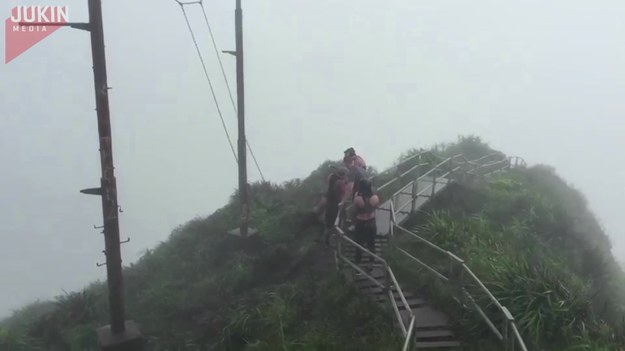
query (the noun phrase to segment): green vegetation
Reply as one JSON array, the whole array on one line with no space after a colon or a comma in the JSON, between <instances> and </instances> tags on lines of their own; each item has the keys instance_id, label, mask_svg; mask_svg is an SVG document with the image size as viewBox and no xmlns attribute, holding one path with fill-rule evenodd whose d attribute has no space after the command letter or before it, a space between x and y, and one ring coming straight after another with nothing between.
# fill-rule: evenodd
<instances>
[{"instance_id":1,"label":"green vegetation","mask_svg":"<svg viewBox=\"0 0 625 351\"><path fill-rule=\"evenodd\" d=\"M168 241L147 252L140 260L125 269L127 317L138 322L148 341L148 350L355 350L400 350L402 341L392 324L392 317L375 304L361 297L335 270L332 254L314 241L320 229L315 227L302 231L304 219L324 189L328 167L335 163L327 161L304 180L297 179L283 184L259 183L251 186L253 225L261 230L261 236L246 240L224 234L236 225L239 216L234 193L230 203L207 218L197 218L174 230ZM544 166L493 176L490 181L451 186L439 196L409 225L418 229L419 234L460 256L515 316L525 339L537 350L617 350L625 332L622 322L625 306L625 283L621 269L610 253L609 241L586 206L584 198ZM108 323L106 284L95 282L80 292L69 293L52 301L28 306L0 324L0 350L18 351L23 350L97 350L95 328ZM455 291L433 279L431 275L392 253L392 263L402 285L426 291L432 300L457 319L460 335L475 349L497 350L487 327L476 314L450 302ZM471 160L493 153L492 149L475 137L463 137L455 143L435 146L432 150L443 158L461 153ZM397 237L398 243L445 273L450 263L407 237ZM473 287L467 286L496 323L500 320L488 300ZM393 177L395 172L386 172L376 176L377 186ZM418 151L410 150L398 159L403 160Z\"/></svg>"},{"instance_id":2,"label":"green vegetation","mask_svg":"<svg viewBox=\"0 0 625 351\"><path fill-rule=\"evenodd\" d=\"M424 209L424 213L407 225L421 236L462 258L499 301L512 312L528 346L534 350L622 350L625 343L625 276L610 252L609 240L587 207L585 198L555 174L554 170L544 166L502 173L480 182L450 186ZM415 288L425 288L427 294L455 318L464 338L476 349L491 349L493 344L491 332L478 314L450 302L461 294L397 252L392 252L393 262L399 269L402 280ZM450 273L450 260L440 253L426 247L415 239L404 235L396 238L396 244L405 249L446 275ZM464 276L467 288L497 325L501 325L502 316L485 295Z\"/></svg>"},{"instance_id":3,"label":"green vegetation","mask_svg":"<svg viewBox=\"0 0 625 351\"><path fill-rule=\"evenodd\" d=\"M323 191L327 170L331 162L326 162L304 180L296 180L280 185L266 183L254 184L251 188L251 195L255 202L252 214L253 225L260 229L261 236L245 240L225 234L228 230L236 226L238 213L234 194L230 203L207 218L197 218L173 231L168 241L147 252L139 261L125 268L127 317L138 322L148 341L148 350L328 350L397 350L401 344L389 317L372 302L363 298L336 272L332 253L315 242L319 227L314 227L301 232L302 220L318 199L318 194ZM108 323L106 284L97 281L82 291L61 296L53 302L36 304L18 312L0 325L0 350L97 351L96 328Z\"/></svg>"}]
</instances>

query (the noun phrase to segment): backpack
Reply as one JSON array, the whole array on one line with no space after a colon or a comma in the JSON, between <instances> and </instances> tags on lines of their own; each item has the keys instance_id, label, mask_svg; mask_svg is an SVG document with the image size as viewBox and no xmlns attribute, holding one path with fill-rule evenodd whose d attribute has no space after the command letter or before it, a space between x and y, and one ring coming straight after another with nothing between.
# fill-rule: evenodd
<instances>
[{"instance_id":1,"label":"backpack","mask_svg":"<svg viewBox=\"0 0 625 351\"><path fill-rule=\"evenodd\" d=\"M358 183L360 179L366 179L367 175L365 169L353 163L349 169L349 178L351 182L354 182L354 187Z\"/></svg>"},{"instance_id":2,"label":"backpack","mask_svg":"<svg viewBox=\"0 0 625 351\"><path fill-rule=\"evenodd\" d=\"M332 173L328 178L328 187L326 193L326 198L328 202L332 203L336 203L340 202L341 197L339 183L340 179L338 175L334 173Z\"/></svg>"}]
</instances>

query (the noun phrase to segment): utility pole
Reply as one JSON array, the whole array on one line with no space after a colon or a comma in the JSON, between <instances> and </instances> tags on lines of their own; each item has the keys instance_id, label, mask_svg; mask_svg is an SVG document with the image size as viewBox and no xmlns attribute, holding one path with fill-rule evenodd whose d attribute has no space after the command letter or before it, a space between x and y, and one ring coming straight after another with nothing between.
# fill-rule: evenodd
<instances>
[{"instance_id":1,"label":"utility pole","mask_svg":"<svg viewBox=\"0 0 625 351\"><path fill-rule=\"evenodd\" d=\"M105 249L108 287L109 285L110 325L112 333L119 333L125 330L124 316L122 266L121 262L120 241L116 182L114 171L112 148L112 140L109 109L108 89L103 31L102 26L102 17L100 0L90 0L89 5L90 22L92 26L91 36L95 93L100 151L101 171L101 194L104 225Z\"/></svg>"},{"instance_id":2,"label":"utility pole","mask_svg":"<svg viewBox=\"0 0 625 351\"><path fill-rule=\"evenodd\" d=\"M107 280L109 292L110 325L99 328L97 332L102 349L107 351L138 350L142 343L141 335L136 325L131 321L125 321L124 300L124 289L122 273L122 263L120 246L119 211L116 182L114 171L112 148L112 140L109 107L107 76L101 0L89 0L89 11L94 81L98 126L101 168L101 186L99 190L102 201L102 206L107 274Z\"/></svg>"},{"instance_id":3,"label":"utility pole","mask_svg":"<svg viewBox=\"0 0 625 351\"><path fill-rule=\"evenodd\" d=\"M117 202L117 193L113 162L111 129L109 107L104 38L101 0L88 0L89 14L89 23L27 23L26 25L48 26L47 25L72 27L90 32L92 53L95 95L97 114L101 167L101 187L81 190L81 193L102 196L102 207L106 262L101 265L106 265L109 296L110 324L98 329L97 333L101 349L105 351L142 351L143 343L141 333L134 322L125 320L122 268L118 214L121 210Z\"/></svg>"},{"instance_id":4,"label":"utility pole","mask_svg":"<svg viewBox=\"0 0 625 351\"><path fill-rule=\"evenodd\" d=\"M236 0L235 15L235 26L236 48L234 54L236 58L237 92L237 108L238 130L238 164L239 186L239 195L241 214L240 227L229 232L231 234L245 237L256 234L257 230L253 228L249 228L249 214L250 210L249 203L247 174L246 151L245 118L244 79L244 63L243 40L242 15L241 0Z\"/></svg>"}]
</instances>

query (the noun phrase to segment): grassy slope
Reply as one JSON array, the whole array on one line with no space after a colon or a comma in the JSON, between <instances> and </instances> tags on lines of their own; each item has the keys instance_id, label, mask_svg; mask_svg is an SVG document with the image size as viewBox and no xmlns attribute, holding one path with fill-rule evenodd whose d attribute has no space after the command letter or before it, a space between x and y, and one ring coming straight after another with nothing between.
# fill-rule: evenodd
<instances>
[{"instance_id":1,"label":"grassy slope","mask_svg":"<svg viewBox=\"0 0 625 351\"><path fill-rule=\"evenodd\" d=\"M464 259L504 306L508 307L515 317L525 339L534 349L551 350L579 349L584 350L623 350L625 330L622 318L625 314L625 281L622 270L611 254L609 240L587 207L582 195L570 187L548 167L538 166L529 169L501 174L487 182L450 187L424 210L427 214L408 224L423 236ZM446 304L449 313L457 317L467 340L478 349L489 349L490 333L477 314L462 310L455 304ZM443 303L451 301L451 290L425 272L414 269L414 265L398 255L394 255L396 265L402 268L401 275L409 282L421 281L431 298ZM444 272L449 272L449 261L418 244L413 238L401 237L397 242ZM477 294L482 306L488 306L488 299L476 289L468 289ZM496 311L490 308L491 316L497 317Z\"/></svg>"},{"instance_id":2,"label":"grassy slope","mask_svg":"<svg viewBox=\"0 0 625 351\"><path fill-rule=\"evenodd\" d=\"M328 161L303 181L297 180L279 186L265 183L252 186L252 196L255 201L252 219L262 234L261 238L246 240L226 235L226 231L236 226L238 213L233 201L207 218L197 218L173 231L168 241L149 251L136 263L125 269L127 317L136 320L149 341L149 350L240 350L247 343L247 350L263 350L292 349L295 344L299 350L396 350L400 343L387 316L373 304L363 299L335 273L333 257L313 240L319 229L313 228L294 236L301 226L302 215L312 207L324 185ZM61 297L52 303L43 303L27 307L5 322L0 330L0 350L97 350L94 328L107 323L106 285L97 281L80 292Z\"/></svg>"},{"instance_id":3,"label":"grassy slope","mask_svg":"<svg viewBox=\"0 0 625 351\"><path fill-rule=\"evenodd\" d=\"M195 219L175 230L168 241L151 250L135 264L125 269L128 317L139 322L149 341L149 350L230 350L267 350L398 350L400 343L387 316L366 300L362 299L334 273L331 257L311 241L315 228L296 236L303 213L312 207L324 185L328 161L303 181L295 180L282 185L257 184L252 187L255 202L252 216L256 226L261 229L262 239L246 242L222 234L236 225L237 211L232 202L209 217ZM531 288L541 293L560 282L576 296L559 296L567 305L568 311L555 311L556 318L541 318L545 331L535 332L536 322L525 323L524 333L540 345L550 338L567 345L591 341L609 343L609 337L596 325L599 317L593 316L605 299L615 303L620 291L613 278L623 276L615 270L607 239L586 207L582 198L549 172L536 168L525 173L506 176L491 185L476 186L446 193L431 205L433 210L450 209L450 214L437 214L429 218L421 232L462 256L502 299L528 298ZM107 322L106 290L104 283L96 282L79 293L73 293L58 299L26 307L0 326L0 350L96 350L94 328ZM469 158L477 158L493 151L478 139L470 137L451 144L437 146L435 150L444 155L463 153ZM558 332L571 315L586 322L591 334L581 341ZM523 312L527 300L517 304L505 302L517 317L550 311L551 305L539 299L528 312ZM449 306L449 289L440 289L432 282L429 293ZM473 315L451 309L450 313L457 313L465 325L479 326ZM482 328L472 328L464 335L470 343L486 334ZM584 302L602 284L606 285L593 300L597 304L590 306ZM409 283L416 282L413 268L403 272ZM467 226L470 240L460 231ZM615 328L615 312L609 325ZM416 151L412 149L400 158L407 157ZM604 277L598 280L595 275L600 272ZM384 174L376 183L383 184Z\"/></svg>"}]
</instances>

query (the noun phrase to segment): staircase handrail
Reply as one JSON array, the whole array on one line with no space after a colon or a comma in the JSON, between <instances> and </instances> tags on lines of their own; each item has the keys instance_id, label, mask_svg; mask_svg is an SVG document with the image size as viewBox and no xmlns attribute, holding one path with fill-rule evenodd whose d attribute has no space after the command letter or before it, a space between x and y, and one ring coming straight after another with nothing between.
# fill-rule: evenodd
<instances>
[{"instance_id":1,"label":"staircase handrail","mask_svg":"<svg viewBox=\"0 0 625 351\"><path fill-rule=\"evenodd\" d=\"M412 334L416 327L415 325L416 321L416 316L413 315L410 320L408 331L404 341L404 345L403 346L402 351L409 351L410 349L410 345L413 338Z\"/></svg>"},{"instance_id":2,"label":"staircase handrail","mask_svg":"<svg viewBox=\"0 0 625 351\"><path fill-rule=\"evenodd\" d=\"M402 301L407 311L409 311L409 314L411 321L407 330L404 328L405 332L404 333L405 340L404 347L410 343L412 336L413 331L416 327L416 317L413 312L411 307L408 303L403 292L390 267L389 265L389 271L395 285ZM393 203L391 200L390 205L390 218L391 226L389 235L392 237L396 221L395 212L393 207ZM403 319L396 310L396 315L400 324L400 325L404 325ZM394 298L391 293L390 299L394 301Z\"/></svg>"},{"instance_id":3,"label":"staircase handrail","mask_svg":"<svg viewBox=\"0 0 625 351\"><path fill-rule=\"evenodd\" d=\"M447 276L428 265L401 248L395 247L402 253L425 268L443 281L455 283L459 281L462 273L466 273L489 298L503 315L505 323L501 332L481 308L477 304L469 292L461 285L460 290L466 296L497 338L505 343L506 350L514 350L514 345L519 345L521 351L528 350L517 328L514 318L506 307L501 304L481 281L459 257L400 225L396 219L396 215L412 202L411 215L415 210L414 201L421 196L434 197L438 178L443 178L460 173L476 175L476 170L484 169L488 167L496 167L495 169L480 175L490 174L500 170L506 170L512 168L512 158L496 153L473 160L468 160L464 155L459 154L446 158L390 196L390 222L389 235L392 240L397 229L424 243L429 247L448 257L451 266L457 265L461 268L457 277ZM339 270L344 262L362 274L368 279L384 290L386 296L390 302L405 340L402 350L408 351L416 329L416 317L411 309L399 284L390 266L386 260L365 248L346 236L343 230L345 212L351 204L342 201L334 227L336 240L335 253ZM383 283L374 278L342 254L342 242L351 245L372 257L383 266L385 279ZM418 168L429 164L418 163L406 171L400 173L401 166L429 154L436 159L441 158L430 151L422 151L404 160L382 172L368 178L371 182L378 176L391 173L395 169L395 176L377 189L379 191L402 179L406 175ZM409 313L410 321L408 327L404 322L392 291L393 287L397 290L399 297ZM411 201L395 209L395 198L411 186L413 187ZM432 184L418 192L418 182L426 179L432 177ZM515 168L521 160L521 166L525 168L525 161L519 157L515 158ZM487 162L483 162L494 156L502 156L503 159ZM447 171L437 177L436 172ZM431 195L423 194L431 188Z\"/></svg>"},{"instance_id":4,"label":"staircase handrail","mask_svg":"<svg viewBox=\"0 0 625 351\"><path fill-rule=\"evenodd\" d=\"M342 210L340 210L334 225L336 242L335 251L339 271L343 262L362 274L373 283L381 288L384 292L385 297L388 299L392 307L404 337L408 337L412 334L412 330L407 328L401 315L397 303L393 294L393 288L395 288L411 319L414 320L415 317L408 303L404 293L393 272L386 260L365 248L348 237L342 229L345 203L341 203ZM366 254L371 256L376 261L382 264L384 269L385 282L380 282L342 254L342 242L349 244L360 250ZM415 323L411 323L413 327Z\"/></svg>"},{"instance_id":5,"label":"staircase handrail","mask_svg":"<svg viewBox=\"0 0 625 351\"><path fill-rule=\"evenodd\" d=\"M447 162L451 163L455 159L461 159L465 157L460 155L456 155L446 159L435 166L425 174L416 179L399 190L390 197L391 217L392 228L391 234L394 234L395 228L415 239L419 240L431 249L446 256L450 261L450 266L459 265L460 271L455 274L458 276L447 276L412 255L405 250L399 247L394 247L400 252L429 271L443 281L455 283L459 281L463 273L467 274L476 285L486 294L493 304L502 314L504 320L504 324L501 331L496 327L492 321L478 305L473 297L462 285L460 289L468 299L479 314L499 340L505 342L507 351L510 346L514 351L514 346L518 345L522 351L527 351L527 348L517 328L514 318L506 307L499 302L485 285L471 270L464 261L449 251L442 248L426 239L396 223L395 219L397 213L412 202L424 192L432 188L432 195L435 191L436 181L435 171L440 171ZM407 187L416 185L419 180L425 179L434 174L433 183L420 192L412 192L414 195L411 201L406 203L395 209L395 200L396 196L404 191ZM511 169L511 158L506 158L502 160L479 165L476 161L466 163L473 165L472 169L464 172L469 172L476 169L497 165L501 169ZM445 174L450 174L458 169L457 167ZM410 213L415 213L413 208ZM456 271L452 267L451 272ZM496 172L492 171L486 174ZM523 159L523 166L525 166Z\"/></svg>"},{"instance_id":6,"label":"staircase handrail","mask_svg":"<svg viewBox=\"0 0 625 351\"><path fill-rule=\"evenodd\" d=\"M412 167L406 171L400 172L401 166L408 164L412 161L416 159L418 160L427 155L430 155L434 157L438 157L430 151L421 151L412 156L411 156L406 159L401 161L396 164L391 166L383 171L369 177L368 180L373 183L377 177L384 175L391 174L395 173L395 177L394 177L376 189L379 191L388 186L389 186L409 173L419 167L430 164L428 163L424 164L420 163Z\"/></svg>"}]
</instances>

